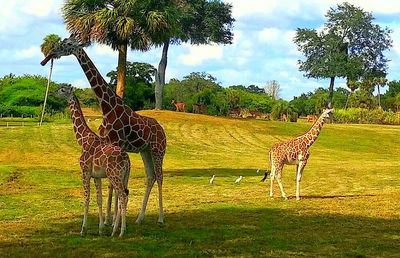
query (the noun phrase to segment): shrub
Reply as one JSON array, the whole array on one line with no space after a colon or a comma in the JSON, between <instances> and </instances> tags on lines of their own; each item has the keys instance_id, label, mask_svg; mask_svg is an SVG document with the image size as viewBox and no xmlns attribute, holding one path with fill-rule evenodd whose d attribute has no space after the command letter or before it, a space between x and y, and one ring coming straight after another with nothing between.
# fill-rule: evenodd
<instances>
[{"instance_id":1,"label":"shrub","mask_svg":"<svg viewBox=\"0 0 400 258\"><path fill-rule=\"evenodd\" d=\"M334 121L338 123L349 123L372 124L381 124L400 125L400 113L396 113L388 111L385 111L381 109L377 109L371 110L359 108L351 108L346 110L344 109L335 109L333 116Z\"/></svg>"}]
</instances>

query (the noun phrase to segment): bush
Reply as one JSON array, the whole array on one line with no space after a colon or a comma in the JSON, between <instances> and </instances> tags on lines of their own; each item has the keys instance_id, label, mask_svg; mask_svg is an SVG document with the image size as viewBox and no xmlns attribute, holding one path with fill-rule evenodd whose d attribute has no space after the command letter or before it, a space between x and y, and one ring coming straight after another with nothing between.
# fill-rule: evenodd
<instances>
[{"instance_id":1,"label":"bush","mask_svg":"<svg viewBox=\"0 0 400 258\"><path fill-rule=\"evenodd\" d=\"M21 106L12 106L0 105L0 112L1 116L9 117L13 116L11 117L38 117L41 111L41 107Z\"/></svg>"},{"instance_id":2,"label":"bush","mask_svg":"<svg viewBox=\"0 0 400 258\"><path fill-rule=\"evenodd\" d=\"M383 109L377 109L371 110L359 108L351 108L346 110L344 109L335 109L333 116L334 121L338 123L349 123L372 124L381 124L400 125L400 113L396 113L382 110Z\"/></svg>"}]
</instances>

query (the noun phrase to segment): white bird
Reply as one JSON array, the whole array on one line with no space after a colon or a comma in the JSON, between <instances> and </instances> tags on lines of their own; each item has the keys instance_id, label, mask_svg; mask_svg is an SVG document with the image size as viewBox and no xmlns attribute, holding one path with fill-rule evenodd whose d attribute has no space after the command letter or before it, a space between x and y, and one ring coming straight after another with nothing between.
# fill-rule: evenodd
<instances>
[{"instance_id":1,"label":"white bird","mask_svg":"<svg viewBox=\"0 0 400 258\"><path fill-rule=\"evenodd\" d=\"M260 169L257 169L256 173L259 173L260 171Z\"/></svg>"},{"instance_id":2,"label":"white bird","mask_svg":"<svg viewBox=\"0 0 400 258\"><path fill-rule=\"evenodd\" d=\"M243 176L239 176L235 181L236 185L237 183L238 185L243 178Z\"/></svg>"},{"instance_id":3,"label":"white bird","mask_svg":"<svg viewBox=\"0 0 400 258\"><path fill-rule=\"evenodd\" d=\"M213 174L209 182L211 184L213 184L215 178L215 174L214 176Z\"/></svg>"}]
</instances>

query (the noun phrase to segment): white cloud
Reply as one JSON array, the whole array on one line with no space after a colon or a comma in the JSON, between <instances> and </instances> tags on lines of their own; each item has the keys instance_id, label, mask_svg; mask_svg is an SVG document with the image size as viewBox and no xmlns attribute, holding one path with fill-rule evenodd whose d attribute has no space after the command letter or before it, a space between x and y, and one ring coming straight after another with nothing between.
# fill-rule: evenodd
<instances>
[{"instance_id":1,"label":"white cloud","mask_svg":"<svg viewBox=\"0 0 400 258\"><path fill-rule=\"evenodd\" d=\"M62 1L46 0L35 1L31 0L17 1L11 1L17 6L15 7L20 9L23 13L37 17L45 17L50 15L51 14L55 15L59 13L61 13L60 12L59 8Z\"/></svg>"},{"instance_id":2,"label":"white cloud","mask_svg":"<svg viewBox=\"0 0 400 258\"><path fill-rule=\"evenodd\" d=\"M265 28L258 33L259 39L262 43L263 42L269 43L277 41L280 37L280 30L276 28Z\"/></svg>"},{"instance_id":3,"label":"white cloud","mask_svg":"<svg viewBox=\"0 0 400 258\"><path fill-rule=\"evenodd\" d=\"M88 81L84 79L77 79L71 82L72 87L73 86L79 88L85 88L90 87L90 85Z\"/></svg>"},{"instance_id":4,"label":"white cloud","mask_svg":"<svg viewBox=\"0 0 400 258\"><path fill-rule=\"evenodd\" d=\"M222 58L223 54L223 46L215 45L201 45L197 46L189 45L183 45L189 50L189 54L183 54L179 56L179 59L183 64L192 66L194 65L198 65L202 63L207 60L211 60L213 59L218 60Z\"/></svg>"},{"instance_id":5,"label":"white cloud","mask_svg":"<svg viewBox=\"0 0 400 258\"><path fill-rule=\"evenodd\" d=\"M366 1L352 0L348 0L348 2L356 6L360 6L361 7L366 11L374 13L387 14L393 14L400 13L400 5L398 1L396 0L370 0ZM336 4L342 2L340 1L330 1Z\"/></svg>"},{"instance_id":6,"label":"white cloud","mask_svg":"<svg viewBox=\"0 0 400 258\"><path fill-rule=\"evenodd\" d=\"M101 56L116 57L117 55L117 51L115 51L110 47L106 45L103 45L97 44L90 50L95 54Z\"/></svg>"},{"instance_id":7,"label":"white cloud","mask_svg":"<svg viewBox=\"0 0 400 258\"><path fill-rule=\"evenodd\" d=\"M44 57L42 56L41 56L41 52L39 46L31 46L25 49L17 50L15 54L15 58L20 60L21 59L26 59L36 57Z\"/></svg>"},{"instance_id":8,"label":"white cloud","mask_svg":"<svg viewBox=\"0 0 400 258\"><path fill-rule=\"evenodd\" d=\"M283 16L300 17L304 19L314 19L314 14L319 14L324 15L328 9L344 2L343 0L305 0L301 1L285 0L226 0L227 3L232 3L233 7L232 14L237 19L246 16L251 16L257 14ZM352 0L347 0L347 2L360 7L369 12L384 14L393 14L400 13L400 5L397 0L370 0L366 1Z\"/></svg>"},{"instance_id":9,"label":"white cloud","mask_svg":"<svg viewBox=\"0 0 400 258\"><path fill-rule=\"evenodd\" d=\"M0 9L0 33L10 32L11 33L19 33L23 32L33 23L37 23L39 19L51 18L53 16L60 16L60 11L62 0L42 0L38 1L32 0L15 0L11 1L1 1L2 6Z\"/></svg>"}]
</instances>

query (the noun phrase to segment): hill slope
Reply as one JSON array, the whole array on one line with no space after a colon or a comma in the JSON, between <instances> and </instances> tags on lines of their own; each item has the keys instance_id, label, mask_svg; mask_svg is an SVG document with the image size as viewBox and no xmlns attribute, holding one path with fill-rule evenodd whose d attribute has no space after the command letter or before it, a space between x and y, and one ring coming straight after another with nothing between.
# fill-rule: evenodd
<instances>
[{"instance_id":1,"label":"hill slope","mask_svg":"<svg viewBox=\"0 0 400 258\"><path fill-rule=\"evenodd\" d=\"M304 198L299 202L293 200L295 181L294 166L286 166L283 175L284 186L290 198L287 202L280 199L277 185L273 201L268 196L269 183L260 183L262 173L257 174L255 170L268 168L267 153L273 143L301 134L311 126L307 123L288 123L254 120L240 120L165 111L144 111L140 114L155 117L166 130L168 145L165 163L164 195L165 201L166 225L161 228L155 225L157 214L157 191L153 190L144 224L139 226L133 224L143 198L145 178L140 154L131 154L132 166L128 212L128 229L126 238L110 240L109 236L97 236L97 211L92 190L91 210L88 236L81 238L79 233L83 210L79 166L77 161L80 151L73 136L71 124L48 124L43 127L0 128L0 208L0 251L6 254L40 256L44 253L50 256L64 255L145 256L251 256L258 255L281 256L394 256L399 253L400 205L398 201L400 194L400 161L398 157L400 142L400 127L392 126L326 124L318 140L311 148L311 156L303 177L301 194ZM245 176L240 185L234 185L234 179L240 175ZM209 185L208 180L212 174L216 174L215 185ZM89 125L96 129L101 121L91 121Z\"/></svg>"}]
</instances>

